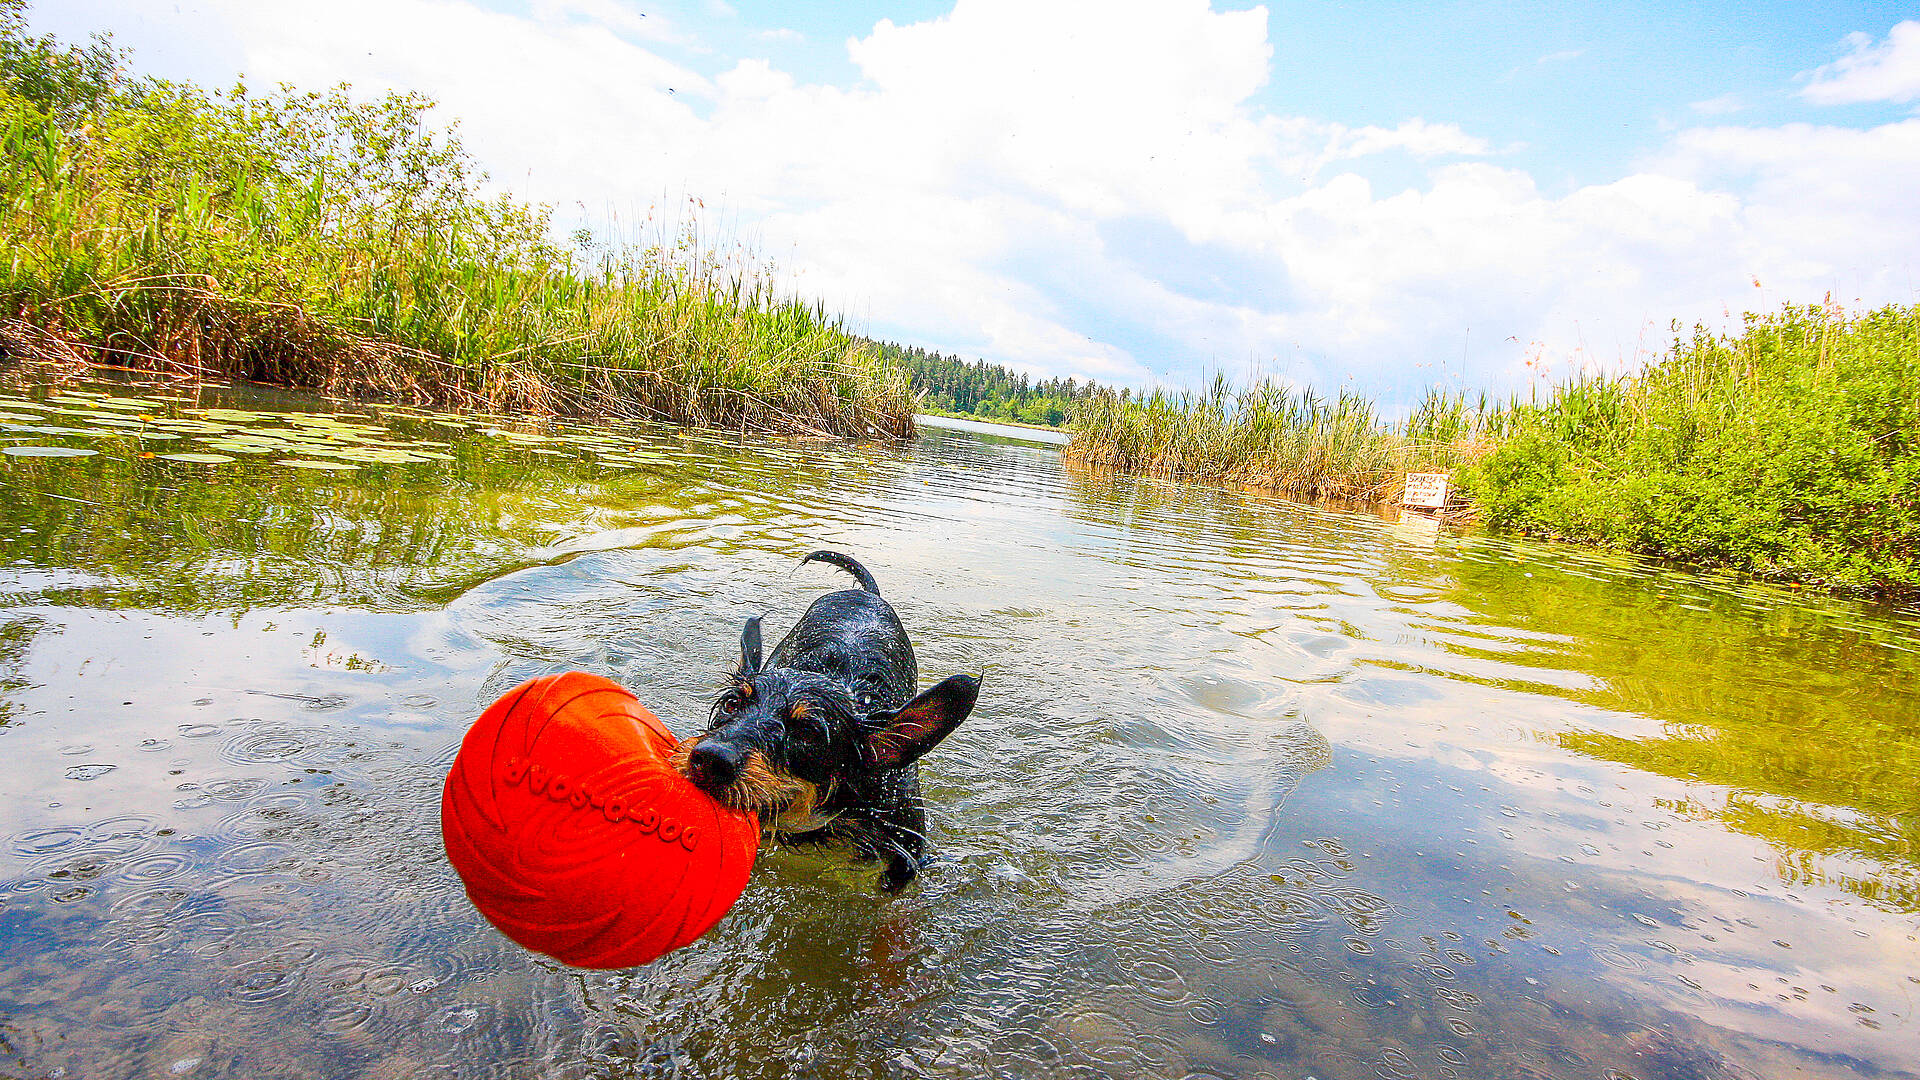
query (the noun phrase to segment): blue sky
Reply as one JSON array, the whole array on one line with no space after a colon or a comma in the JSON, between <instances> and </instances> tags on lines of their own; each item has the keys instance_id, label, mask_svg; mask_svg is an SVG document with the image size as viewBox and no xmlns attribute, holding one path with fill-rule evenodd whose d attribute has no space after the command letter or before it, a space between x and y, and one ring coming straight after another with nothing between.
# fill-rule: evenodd
<instances>
[{"instance_id":1,"label":"blue sky","mask_svg":"<svg viewBox=\"0 0 1920 1080\"><path fill-rule=\"evenodd\" d=\"M1889 4L1325 4L1209 5L1202 0L962 0L958 3L634 3L627 0L175 0L65 0L34 11L36 25L69 38L110 28L144 71L220 85L243 71L254 81L416 90L437 98L500 187L553 204L562 223L639 236L698 198L703 229L749 241L804 292L826 298L875 335L1049 374L1192 386L1213 372L1277 377L1329 391L1346 384L1401 404L1434 382L1503 391L1577 369L1634 365L1666 343L1670 319L1724 324L1746 310L1833 299L1849 308L1920 300L1920 10Z\"/></svg>"}]
</instances>

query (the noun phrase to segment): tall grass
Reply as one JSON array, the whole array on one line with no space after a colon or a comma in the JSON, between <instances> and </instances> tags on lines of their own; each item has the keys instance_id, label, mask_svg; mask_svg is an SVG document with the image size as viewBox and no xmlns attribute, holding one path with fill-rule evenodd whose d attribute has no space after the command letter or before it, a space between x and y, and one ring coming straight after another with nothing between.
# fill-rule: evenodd
<instances>
[{"instance_id":1,"label":"tall grass","mask_svg":"<svg viewBox=\"0 0 1920 1080\"><path fill-rule=\"evenodd\" d=\"M1104 392L1077 406L1067 453L1073 460L1166 478L1232 481L1300 495L1376 501L1398 498L1406 472L1450 471L1474 452L1488 413L1484 403L1472 404L1463 396L1430 392L1411 420L1398 426L1382 422L1371 401L1347 389L1330 399L1267 381L1236 389L1218 375L1203 392L1156 391L1135 399Z\"/></svg>"},{"instance_id":2,"label":"tall grass","mask_svg":"<svg viewBox=\"0 0 1920 1080\"><path fill-rule=\"evenodd\" d=\"M0 272L0 348L10 360L112 365L495 409L642 416L732 428L801 430L857 437L904 438L912 434L912 401L904 376L853 335L839 315L783 292L769 267L695 243L689 230L611 249L561 246L551 238L548 208L485 196L461 144L427 125L428 101L403 94L363 103L345 94L251 93L243 86L212 96L190 86L144 83L103 90L81 106L26 97L0 84L0 233L8 241Z\"/></svg>"}]
</instances>

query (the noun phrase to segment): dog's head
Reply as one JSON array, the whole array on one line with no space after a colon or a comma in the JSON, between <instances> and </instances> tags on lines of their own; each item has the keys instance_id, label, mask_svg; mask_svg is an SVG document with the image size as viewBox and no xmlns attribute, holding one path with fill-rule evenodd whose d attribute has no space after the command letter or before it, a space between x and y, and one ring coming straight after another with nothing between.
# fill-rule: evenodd
<instances>
[{"instance_id":1,"label":"dog's head","mask_svg":"<svg viewBox=\"0 0 1920 1080\"><path fill-rule=\"evenodd\" d=\"M978 695L979 679L958 674L926 690L898 709L864 709L845 682L813 671L763 667L758 618L749 620L742 635L740 663L712 705L710 725L702 735L682 745L673 762L681 773L726 806L755 811L784 831L804 831L819 824L817 816L840 785L910 765L948 735L968 715Z\"/></svg>"}]
</instances>

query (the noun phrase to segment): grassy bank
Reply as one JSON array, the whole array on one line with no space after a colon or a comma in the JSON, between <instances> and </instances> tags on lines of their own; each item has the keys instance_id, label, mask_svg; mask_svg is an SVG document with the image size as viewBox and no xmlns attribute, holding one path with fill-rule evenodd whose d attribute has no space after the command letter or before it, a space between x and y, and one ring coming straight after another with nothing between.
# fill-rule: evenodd
<instances>
[{"instance_id":1,"label":"grassy bank","mask_svg":"<svg viewBox=\"0 0 1920 1080\"><path fill-rule=\"evenodd\" d=\"M1394 501L1405 471L1448 471L1487 524L1884 599L1920 598L1920 307L1894 306L1859 316L1811 307L1749 318L1742 333L1724 338L1699 330L1641 373L1574 379L1536 400L1430 393L1404 424L1384 424L1368 401L1346 393L1331 401L1269 385L1232 390L1219 380L1204 393L1155 394L1130 402L1106 394L1080 407L1068 456L1154 476L1249 483L1302 494Z\"/></svg>"},{"instance_id":2,"label":"grassy bank","mask_svg":"<svg viewBox=\"0 0 1920 1080\"><path fill-rule=\"evenodd\" d=\"M851 333L838 315L782 292L768 269L739 252L717 253L685 232L615 249L554 241L546 207L489 197L461 144L428 125L429 101L409 95L358 102L346 94L223 92L116 76L119 57L102 43L83 50L27 35L19 0L0 0L0 228L9 249L0 269L0 347L7 361L71 366L109 365L211 378L241 378L345 394L504 410L640 416L713 426L894 438L912 435L912 400L904 375Z\"/></svg>"}]
</instances>

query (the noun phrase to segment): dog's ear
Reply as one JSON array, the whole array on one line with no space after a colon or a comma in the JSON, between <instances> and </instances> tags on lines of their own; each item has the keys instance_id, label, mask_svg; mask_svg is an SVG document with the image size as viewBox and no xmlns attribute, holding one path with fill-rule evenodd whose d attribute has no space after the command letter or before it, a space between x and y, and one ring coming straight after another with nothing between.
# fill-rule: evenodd
<instances>
[{"instance_id":1,"label":"dog's ear","mask_svg":"<svg viewBox=\"0 0 1920 1080\"><path fill-rule=\"evenodd\" d=\"M910 764L945 738L968 716L976 701L980 686L980 678L962 674L952 676L923 692L897 711L872 713L867 720L867 745L873 764L879 769L896 769Z\"/></svg>"},{"instance_id":2,"label":"dog's ear","mask_svg":"<svg viewBox=\"0 0 1920 1080\"><path fill-rule=\"evenodd\" d=\"M739 664L735 674L743 678L753 675L761 669L763 661L762 653L761 618L756 615L745 622L741 636Z\"/></svg>"}]
</instances>

